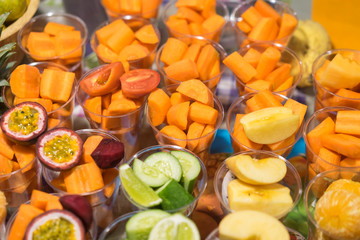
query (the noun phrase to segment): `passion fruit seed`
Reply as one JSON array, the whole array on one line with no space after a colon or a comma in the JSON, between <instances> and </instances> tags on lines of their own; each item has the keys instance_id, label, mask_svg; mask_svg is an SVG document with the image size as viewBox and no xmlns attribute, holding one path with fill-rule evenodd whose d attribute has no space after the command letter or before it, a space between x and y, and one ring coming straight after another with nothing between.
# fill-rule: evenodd
<instances>
[{"instance_id":1,"label":"passion fruit seed","mask_svg":"<svg viewBox=\"0 0 360 240\"><path fill-rule=\"evenodd\" d=\"M10 117L8 125L10 130L14 132L19 132L23 135L28 135L38 129L39 113L36 109L25 105L19 110L13 111L10 115Z\"/></svg>"},{"instance_id":2,"label":"passion fruit seed","mask_svg":"<svg viewBox=\"0 0 360 240\"><path fill-rule=\"evenodd\" d=\"M68 162L73 159L74 156L79 149L79 147L76 139L71 137L69 134L64 134L60 136L55 136L55 137L44 144L44 152L45 156L49 157L51 160L57 163L61 163Z\"/></svg>"},{"instance_id":3,"label":"passion fruit seed","mask_svg":"<svg viewBox=\"0 0 360 240\"><path fill-rule=\"evenodd\" d=\"M53 239L62 240L75 239L75 233L73 224L69 221L65 219L61 218L57 218L59 219L52 219L47 221L36 229L33 233L33 236L32 236L34 240L44 240Z\"/></svg>"}]
</instances>

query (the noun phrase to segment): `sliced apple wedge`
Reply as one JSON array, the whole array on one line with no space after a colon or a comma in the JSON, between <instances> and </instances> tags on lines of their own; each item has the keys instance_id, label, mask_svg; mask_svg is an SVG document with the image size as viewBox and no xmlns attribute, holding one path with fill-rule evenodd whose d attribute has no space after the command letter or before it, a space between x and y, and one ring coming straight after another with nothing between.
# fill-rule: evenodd
<instances>
[{"instance_id":1,"label":"sliced apple wedge","mask_svg":"<svg viewBox=\"0 0 360 240\"><path fill-rule=\"evenodd\" d=\"M299 116L294 114L290 108L282 107L271 107L258 110L250 113L241 118L240 123L243 125L246 136L252 141L256 143L263 144L270 144L278 142L283 140L289 137L296 132L298 128L300 120Z\"/></svg>"},{"instance_id":2,"label":"sliced apple wedge","mask_svg":"<svg viewBox=\"0 0 360 240\"><path fill-rule=\"evenodd\" d=\"M262 159L255 159L248 155L236 155L226 160L226 164L229 169L237 178L246 183L257 185L272 184L281 181L285 177L287 170L286 164L282 159L276 158L271 157Z\"/></svg>"},{"instance_id":3,"label":"sliced apple wedge","mask_svg":"<svg viewBox=\"0 0 360 240\"><path fill-rule=\"evenodd\" d=\"M267 213L277 218L280 218L286 215L293 205L293 201L290 195L290 189L280 184L271 184L260 186L251 185L244 182L238 179L236 179L229 182L227 186L227 190L229 205L230 209L234 211L249 210L255 210Z\"/></svg>"},{"instance_id":4,"label":"sliced apple wedge","mask_svg":"<svg viewBox=\"0 0 360 240\"><path fill-rule=\"evenodd\" d=\"M280 221L273 217L265 213L257 211L248 210L246 211L242 211L229 214L222 219L219 225L219 230L220 240L247 240L251 239L262 240L289 240L290 236L286 228Z\"/></svg>"}]
</instances>

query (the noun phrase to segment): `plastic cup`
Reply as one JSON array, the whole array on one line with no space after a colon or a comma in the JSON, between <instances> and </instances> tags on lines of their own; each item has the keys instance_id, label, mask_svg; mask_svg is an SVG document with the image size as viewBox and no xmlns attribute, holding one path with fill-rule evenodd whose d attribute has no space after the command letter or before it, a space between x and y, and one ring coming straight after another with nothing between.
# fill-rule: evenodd
<instances>
[{"instance_id":1,"label":"plastic cup","mask_svg":"<svg viewBox=\"0 0 360 240\"><path fill-rule=\"evenodd\" d=\"M181 40L185 42L198 42L205 45L206 44L210 44L216 49L219 54L220 66L220 73L210 79L202 81L210 90L214 93L223 73L225 70L225 65L223 64L223 60L225 59L227 55L223 47L219 44L211 40L209 40L199 36L186 36L188 37L184 37L178 38ZM167 75L164 70L165 64L160 60L163 49L165 45L164 43L159 49L157 52L156 57L156 64L157 68L161 75L164 80L165 86L167 87L174 84L179 84L182 82L180 81L172 78L168 76Z\"/></svg>"},{"instance_id":2,"label":"plastic cup","mask_svg":"<svg viewBox=\"0 0 360 240\"><path fill-rule=\"evenodd\" d=\"M100 235L99 238L99 240L108 240L125 239L126 237L126 232L125 227L128 220L137 213L142 211L134 211L136 212L131 212L123 215L114 220L110 225L106 227Z\"/></svg>"},{"instance_id":3,"label":"plastic cup","mask_svg":"<svg viewBox=\"0 0 360 240\"><path fill-rule=\"evenodd\" d=\"M348 55L353 54L360 54L360 51L349 49L337 49L331 50L326 52L321 55L314 61L312 69L312 76L314 84L315 100L315 111L325 107L332 107L339 106L350 107L355 108L360 110L360 98L352 98L339 95L338 90L340 89L331 89L327 87L322 86L319 81L315 76L318 69L323 65L325 61L330 60L330 61L338 54ZM358 85L353 89L346 89L356 92L356 94L360 95L360 90Z\"/></svg>"},{"instance_id":4,"label":"plastic cup","mask_svg":"<svg viewBox=\"0 0 360 240\"><path fill-rule=\"evenodd\" d=\"M247 109L246 101L253 97L257 93L249 93L239 98L234 102L231 105L228 110L226 118L226 126L229 133L232 141L232 145L234 152L251 151L257 151L257 149L253 149L244 145L237 139L233 133L234 126L237 114L246 114ZM291 151L294 145L301 137L305 121L303 121L301 125L298 129L294 141L285 147L278 149L272 151L272 150L268 148L264 145L261 150L264 150L273 152L284 157L287 157ZM276 96L282 100L282 104L284 104L288 98L284 96L277 93L272 93Z\"/></svg>"},{"instance_id":5,"label":"plastic cup","mask_svg":"<svg viewBox=\"0 0 360 240\"><path fill-rule=\"evenodd\" d=\"M61 127L65 127L71 129L73 125L73 121L72 114L74 107L75 103L74 102L74 98L76 90L76 84L74 80L72 91L70 97L67 102L63 103L60 107L47 113L48 115L48 130L55 128ZM69 69L64 66L55 63L49 62L34 62L27 65L33 66L39 69L41 74L47 68L57 69L65 71L69 71ZM7 108L10 108L14 106L14 102L15 96L11 91L10 87L7 86L3 88L3 96L4 102Z\"/></svg>"},{"instance_id":6,"label":"plastic cup","mask_svg":"<svg viewBox=\"0 0 360 240\"><path fill-rule=\"evenodd\" d=\"M244 1L240 1L242 2L235 8L231 14L230 19L232 25L235 30L236 38L238 47L240 48L250 43L257 42L259 42L259 40L252 39L247 36L247 34L246 34L237 27L236 24L238 21L242 20L242 15L246 10L252 6L254 6L257 0L248 0ZM275 10L277 12L281 15L285 13L289 14L297 18L297 16L294 10L290 8L290 6L286 3L279 1L263 0L267 3L272 6ZM273 40L274 41L268 41L271 42L279 43L285 46L287 45L293 33L293 32L289 34L289 35L282 38ZM297 28L294 28L294 32L295 30Z\"/></svg>"},{"instance_id":7,"label":"plastic cup","mask_svg":"<svg viewBox=\"0 0 360 240\"><path fill-rule=\"evenodd\" d=\"M70 71L75 73L78 80L82 74L82 58L84 55L88 32L85 23L81 19L76 16L70 14L62 13L47 13L35 17L30 20L18 33L17 42L20 47L25 53L27 57L30 62L42 61L58 63L67 67ZM28 38L30 32L42 32L44 28L48 22L54 22L67 25L72 26L78 31L80 31L81 35L82 41L79 47L68 53L64 55L51 57L47 58L40 56L35 55L30 52L26 47ZM78 57L72 57L71 55L80 50L78 49L82 49L82 56Z\"/></svg>"},{"instance_id":8,"label":"plastic cup","mask_svg":"<svg viewBox=\"0 0 360 240\"><path fill-rule=\"evenodd\" d=\"M119 176L109 182L104 182L104 186L100 189L91 192L81 193L79 195L86 197L89 201L93 209L94 217L95 220L98 225L98 228L105 228L112 220L118 216L118 210L115 204L117 197L120 183ZM60 173L59 171L54 171L47 168L43 166L43 177L46 183L53 191L57 193L61 196L71 194L61 189L52 184L52 180L57 179ZM118 141L116 137L106 132L98 130L88 129L84 129L76 131L80 136L84 143L88 137L92 136L97 135L101 136L105 138L109 138ZM92 176L88 176L89 178Z\"/></svg>"},{"instance_id":9,"label":"plastic cup","mask_svg":"<svg viewBox=\"0 0 360 240\"><path fill-rule=\"evenodd\" d=\"M207 184L207 173L206 168L204 164L199 157L192 152L186 149L173 145L154 145L156 146L151 146L143 149L136 153L127 163L128 163L131 167L135 159L139 159L143 161L152 154L159 152L181 151L187 152L196 157L201 167L201 170L199 175L197 178L192 195L195 197L192 202L186 205L176 209L170 210L165 210L166 212L173 213L180 212L189 217L195 208L198 201L204 192ZM131 197L127 192L121 184L122 192L128 200L133 206L133 210L145 210L150 209L139 204L131 198Z\"/></svg>"},{"instance_id":10,"label":"plastic cup","mask_svg":"<svg viewBox=\"0 0 360 240\"><path fill-rule=\"evenodd\" d=\"M300 199L302 192L302 186L301 179L295 167L291 163L281 156L278 155L271 152L263 151L247 151L245 152L237 153L230 156L247 155L257 159L261 159L271 157L279 158L285 162L287 167L287 172L284 178L278 183L287 187L290 189L290 194L293 200L293 204L291 209L287 209L289 211L280 216L275 216L280 219L285 217L287 213L288 213L296 206ZM226 165L226 159L218 168L215 174L214 183L214 188L217 198L220 200L221 206L225 214L231 213L235 211L230 208L227 193L227 183L232 175ZM258 210L256 209L246 209L249 210Z\"/></svg>"},{"instance_id":11,"label":"plastic cup","mask_svg":"<svg viewBox=\"0 0 360 240\"><path fill-rule=\"evenodd\" d=\"M136 16L127 15L125 16L119 17L135 32L145 25L152 25L158 37L159 41L158 43L152 45L146 44L150 49L149 54L145 57L128 61L131 69L144 69L151 68L155 58L156 51L160 43L161 36L159 31L156 25L147 19L141 18ZM100 44L98 39L96 35L96 31L112 22L104 22L97 27L91 37L91 46L92 50L96 53L98 60L100 64L104 64L113 62L113 60L105 58L99 54L97 49L99 44Z\"/></svg>"},{"instance_id":12,"label":"plastic cup","mask_svg":"<svg viewBox=\"0 0 360 240\"><path fill-rule=\"evenodd\" d=\"M321 227L319 225L315 219L314 215L317 202L325 192L329 185L336 180L341 179L351 179L356 182L359 182L359 174L360 170L350 169L336 169L334 170L327 171L319 174L310 181L305 190L304 198L305 208L307 213L309 230L308 235L308 240L326 239L327 240L341 240ZM353 208L358 210L358 206ZM333 206L337 205L335 202Z\"/></svg>"},{"instance_id":13,"label":"plastic cup","mask_svg":"<svg viewBox=\"0 0 360 240\"><path fill-rule=\"evenodd\" d=\"M177 13L178 9L175 5L177 1L169 1L165 6L163 10L161 18L167 28L169 36L177 38L184 37L195 36L191 34L187 34L183 33L171 28L168 24L166 24L169 18ZM216 3L216 14L217 14L221 16L225 19L225 23L222 28L216 30L212 32L200 35L198 35L207 39L212 40L216 42L220 41L222 31L224 27L228 21L229 17L229 12L226 6L223 2L224 1L217 0Z\"/></svg>"},{"instance_id":14,"label":"plastic cup","mask_svg":"<svg viewBox=\"0 0 360 240\"><path fill-rule=\"evenodd\" d=\"M293 82L292 86L286 89L276 92L274 88L273 91L288 97L291 97L297 85L300 81L302 77L303 71L302 63L298 56L290 49L278 43L270 42L255 42L245 46L238 50L239 54L243 57L248 51L248 50L252 48L262 53L269 47L273 47L277 49L281 52L281 57L279 62L284 63L290 64L291 68L290 75L293 76ZM254 92L259 91L248 86L235 75L237 89L239 93L239 96L249 93Z\"/></svg>"},{"instance_id":15,"label":"plastic cup","mask_svg":"<svg viewBox=\"0 0 360 240\"><path fill-rule=\"evenodd\" d=\"M204 136L194 139L186 139L188 140L174 138L167 135L159 131L163 128L163 124L155 127L152 123L150 117L148 104L146 104L146 110L147 120L149 124L153 130L155 137L157 141L160 145L175 145L186 146L187 142L193 141L199 141L198 146L194 149L189 149L200 157L204 162L207 160L210 147L214 139L215 133L220 127L222 123L224 114L224 110L222 105L218 98L214 94L214 108L218 111L218 115L216 123L213 131ZM174 92L179 85L170 85L163 89L169 96Z\"/></svg>"},{"instance_id":16,"label":"plastic cup","mask_svg":"<svg viewBox=\"0 0 360 240\"><path fill-rule=\"evenodd\" d=\"M308 181L315 177L318 174L324 171L329 170L336 170L334 169L347 170L356 169L360 170L360 165L355 167L347 167L333 164L322 158L317 155L311 147L308 139L307 134L316 127L324 120L329 117L335 122L338 111L355 111L357 110L352 108L346 107L330 107L321 109L313 114L307 122L303 133L303 137L305 141L308 167L308 172L307 177Z\"/></svg>"}]
</instances>

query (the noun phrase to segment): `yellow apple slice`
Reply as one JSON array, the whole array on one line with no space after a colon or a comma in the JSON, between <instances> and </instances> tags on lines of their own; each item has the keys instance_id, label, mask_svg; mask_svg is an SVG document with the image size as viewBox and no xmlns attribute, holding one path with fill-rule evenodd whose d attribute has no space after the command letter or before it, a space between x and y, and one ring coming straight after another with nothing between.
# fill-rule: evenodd
<instances>
[{"instance_id":1,"label":"yellow apple slice","mask_svg":"<svg viewBox=\"0 0 360 240\"><path fill-rule=\"evenodd\" d=\"M296 132L298 128L300 120L299 116L294 114L290 108L282 107L271 107L258 110L250 113L241 118L240 122L243 125L246 136L252 141L256 143L263 144L270 144L278 142L283 140L289 137Z\"/></svg>"},{"instance_id":2,"label":"yellow apple slice","mask_svg":"<svg viewBox=\"0 0 360 240\"><path fill-rule=\"evenodd\" d=\"M236 179L229 182L227 186L227 190L229 205L230 209L234 211L249 210L255 210L267 213L277 218L280 218L286 215L293 206L293 202L292 198L290 194L290 189L280 184L271 184L259 186L251 185L244 182L238 179Z\"/></svg>"},{"instance_id":3,"label":"yellow apple slice","mask_svg":"<svg viewBox=\"0 0 360 240\"><path fill-rule=\"evenodd\" d=\"M273 217L267 214L257 211L248 210L246 211L242 211L229 214L222 219L219 226L219 230L220 240L247 240L251 239L262 240L289 240L290 236L286 228L280 221Z\"/></svg>"},{"instance_id":4,"label":"yellow apple slice","mask_svg":"<svg viewBox=\"0 0 360 240\"><path fill-rule=\"evenodd\" d=\"M282 159L276 158L271 157L262 159L254 159L248 155L236 155L226 160L226 164L230 171L239 179L244 182L255 185L262 185L275 183L281 181L285 177L287 170L286 164Z\"/></svg>"}]
</instances>

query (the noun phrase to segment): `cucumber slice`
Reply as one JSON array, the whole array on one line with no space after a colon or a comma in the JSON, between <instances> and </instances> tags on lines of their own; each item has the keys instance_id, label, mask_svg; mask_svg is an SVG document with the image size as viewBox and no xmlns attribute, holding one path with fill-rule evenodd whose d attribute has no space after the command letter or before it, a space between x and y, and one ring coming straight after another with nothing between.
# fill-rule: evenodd
<instances>
[{"instance_id":1,"label":"cucumber slice","mask_svg":"<svg viewBox=\"0 0 360 240\"><path fill-rule=\"evenodd\" d=\"M190 153L182 151L171 151L170 153L178 159L181 165L183 172L183 180L182 180L184 188L190 193L192 193L194 187L198 176L199 176L201 169L201 167L198 159Z\"/></svg>"},{"instance_id":2,"label":"cucumber slice","mask_svg":"<svg viewBox=\"0 0 360 240\"><path fill-rule=\"evenodd\" d=\"M182 168L180 163L178 159L172 155L166 152L158 152L152 154L148 157L145 159L144 163L155 168L160 170L164 175L175 180L179 182L182 176Z\"/></svg>"},{"instance_id":3,"label":"cucumber slice","mask_svg":"<svg viewBox=\"0 0 360 240\"><path fill-rule=\"evenodd\" d=\"M136 240L147 240L153 227L161 220L165 218L170 216L170 214L164 211L157 209L152 209L154 210L149 210L141 212L138 213L131 217L125 226L127 238L129 239Z\"/></svg>"},{"instance_id":4,"label":"cucumber slice","mask_svg":"<svg viewBox=\"0 0 360 240\"><path fill-rule=\"evenodd\" d=\"M172 210L180 208L185 206L190 203L194 200L194 197L184 189L182 185L174 180L175 179L171 179L165 184L163 186L156 190L157 195L162 199L161 206L163 210Z\"/></svg>"},{"instance_id":5,"label":"cucumber slice","mask_svg":"<svg viewBox=\"0 0 360 240\"><path fill-rule=\"evenodd\" d=\"M170 179L166 176L158 169L149 165L138 159L135 159L132 167L133 167L134 174L142 181L146 184L151 187L159 187L165 184L165 183Z\"/></svg>"}]
</instances>

